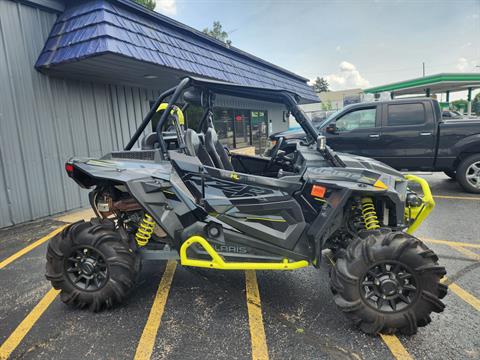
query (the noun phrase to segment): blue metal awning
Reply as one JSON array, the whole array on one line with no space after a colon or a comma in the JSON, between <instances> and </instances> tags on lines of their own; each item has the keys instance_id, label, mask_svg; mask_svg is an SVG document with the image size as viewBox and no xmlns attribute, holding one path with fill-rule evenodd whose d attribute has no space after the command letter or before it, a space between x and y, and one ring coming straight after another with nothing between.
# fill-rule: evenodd
<instances>
[{"instance_id":1,"label":"blue metal awning","mask_svg":"<svg viewBox=\"0 0 480 360\"><path fill-rule=\"evenodd\" d=\"M94 76L97 68L100 76L111 70L113 77L117 60L123 67L119 77L138 76L142 77L146 68L150 72L156 68L172 71L179 76L183 74L192 74L239 84L266 88L283 89L296 93L306 102L318 101L318 97L308 84L306 79L212 38L160 14L148 10L132 2L125 0L96 0L79 3L67 9L59 16L37 61L36 68L43 72L60 73L73 75L75 71ZM132 67L136 67L131 73L127 70Z\"/></svg>"}]
</instances>

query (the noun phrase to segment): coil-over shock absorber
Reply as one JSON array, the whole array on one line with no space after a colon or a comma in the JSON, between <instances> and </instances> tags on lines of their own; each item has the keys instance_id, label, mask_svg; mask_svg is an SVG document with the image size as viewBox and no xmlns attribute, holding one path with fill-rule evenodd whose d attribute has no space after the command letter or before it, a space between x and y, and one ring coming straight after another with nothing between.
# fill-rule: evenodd
<instances>
[{"instance_id":1,"label":"coil-over shock absorber","mask_svg":"<svg viewBox=\"0 0 480 360\"><path fill-rule=\"evenodd\" d=\"M145 213L143 218L140 223L137 231L135 235L135 239L138 246L144 246L147 244L151 237L154 231L155 223L155 222L151 216L147 213Z\"/></svg>"},{"instance_id":2,"label":"coil-over shock absorber","mask_svg":"<svg viewBox=\"0 0 480 360\"><path fill-rule=\"evenodd\" d=\"M372 230L380 228L380 226L377 215L375 207L373 201L371 197L363 197L361 200L362 211L362 215L365 227L368 230Z\"/></svg>"}]
</instances>

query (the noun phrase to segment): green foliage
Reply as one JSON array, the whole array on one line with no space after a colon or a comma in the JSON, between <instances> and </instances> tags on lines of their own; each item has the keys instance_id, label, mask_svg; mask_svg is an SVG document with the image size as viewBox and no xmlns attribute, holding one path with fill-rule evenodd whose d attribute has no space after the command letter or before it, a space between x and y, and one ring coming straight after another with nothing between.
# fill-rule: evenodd
<instances>
[{"instance_id":1,"label":"green foliage","mask_svg":"<svg viewBox=\"0 0 480 360\"><path fill-rule=\"evenodd\" d=\"M480 115L480 93L479 93L473 98L472 105L472 111L476 112L477 115Z\"/></svg>"},{"instance_id":2,"label":"green foliage","mask_svg":"<svg viewBox=\"0 0 480 360\"><path fill-rule=\"evenodd\" d=\"M462 108L463 111L467 109L468 104L467 100L461 99L453 101L451 103L454 109L459 110L461 110Z\"/></svg>"},{"instance_id":3,"label":"green foliage","mask_svg":"<svg viewBox=\"0 0 480 360\"><path fill-rule=\"evenodd\" d=\"M215 38L216 39L221 41L227 44L227 45L231 45L231 40L228 39L228 32L224 31L220 21L215 21L214 20L212 29L207 28L203 29L203 33L204 33Z\"/></svg>"},{"instance_id":4,"label":"green foliage","mask_svg":"<svg viewBox=\"0 0 480 360\"><path fill-rule=\"evenodd\" d=\"M329 91L329 85L326 79L318 77L317 77L314 82L313 86L315 91L318 93L325 92Z\"/></svg>"},{"instance_id":5,"label":"green foliage","mask_svg":"<svg viewBox=\"0 0 480 360\"><path fill-rule=\"evenodd\" d=\"M332 110L333 108L332 104L330 100L328 100L326 101L321 103L321 106L322 110L327 111Z\"/></svg>"},{"instance_id":6,"label":"green foliage","mask_svg":"<svg viewBox=\"0 0 480 360\"><path fill-rule=\"evenodd\" d=\"M156 5L156 1L154 0L133 0L137 3L151 10L154 10Z\"/></svg>"}]
</instances>

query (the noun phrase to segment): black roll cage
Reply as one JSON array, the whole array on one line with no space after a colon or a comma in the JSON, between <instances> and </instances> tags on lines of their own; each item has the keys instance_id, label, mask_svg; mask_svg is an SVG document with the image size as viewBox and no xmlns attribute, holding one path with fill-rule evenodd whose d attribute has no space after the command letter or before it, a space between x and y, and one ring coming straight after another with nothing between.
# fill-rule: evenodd
<instances>
[{"instance_id":1,"label":"black roll cage","mask_svg":"<svg viewBox=\"0 0 480 360\"><path fill-rule=\"evenodd\" d=\"M224 82L192 77L187 77L182 79L178 85L165 91L159 96L126 146L124 150L129 151L138 140L140 136L152 119L156 112L158 107L164 102L166 98L171 97L168 101L168 106L162 114L157 125L156 129L159 139L160 149L164 157L167 157L167 147L162 134L163 127L167 120L169 115L177 101L186 89L190 87L198 87L206 89L215 94L221 94L258 100L262 100L271 102L282 103L295 118L307 135L307 140L308 144L315 143L320 135L304 112L298 105L299 95L283 90L277 90L246 86L242 86ZM345 165L330 148L319 149L326 160L330 162L333 167L344 167ZM211 109L206 109L202 118L202 124L206 116Z\"/></svg>"}]
</instances>

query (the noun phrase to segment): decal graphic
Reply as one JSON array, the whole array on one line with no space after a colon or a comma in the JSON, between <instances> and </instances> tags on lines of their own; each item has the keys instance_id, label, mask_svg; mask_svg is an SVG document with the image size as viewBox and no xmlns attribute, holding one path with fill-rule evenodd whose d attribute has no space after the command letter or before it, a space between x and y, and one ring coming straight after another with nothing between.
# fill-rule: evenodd
<instances>
[{"instance_id":1,"label":"decal graphic","mask_svg":"<svg viewBox=\"0 0 480 360\"><path fill-rule=\"evenodd\" d=\"M319 178L327 180L336 180L355 181L363 183L372 185L380 178L380 174L368 170L348 168L348 170L344 170L339 168L309 168L305 174L311 179Z\"/></svg>"}]
</instances>

